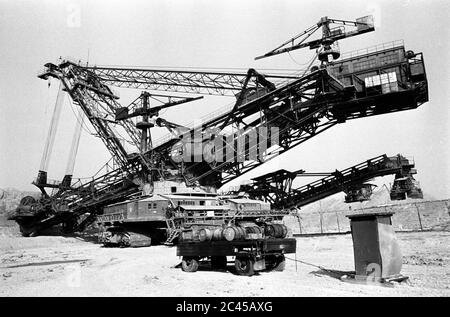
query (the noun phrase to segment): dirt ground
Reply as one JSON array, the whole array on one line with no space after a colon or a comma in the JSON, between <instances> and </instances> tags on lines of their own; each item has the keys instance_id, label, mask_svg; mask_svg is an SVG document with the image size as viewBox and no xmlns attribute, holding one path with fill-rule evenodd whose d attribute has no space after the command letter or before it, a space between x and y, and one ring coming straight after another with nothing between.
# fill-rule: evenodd
<instances>
[{"instance_id":1,"label":"dirt ground","mask_svg":"<svg viewBox=\"0 0 450 317\"><path fill-rule=\"evenodd\" d=\"M194 273L187 273L174 266L180 263L175 247L159 246L131 249L105 248L98 244L75 237L44 236L31 238L19 237L15 227L0 227L0 296L245 296L446 296L450 296L450 232L397 233L404 258L402 272L410 278L408 282L388 287L347 283L338 279L340 275L290 260L295 258L330 269L346 272L354 270L351 234L343 235L297 238L297 255L289 254L285 272L264 272L251 277L238 276L233 273L233 266L230 261L228 272L212 271L206 265Z\"/></svg>"}]
</instances>

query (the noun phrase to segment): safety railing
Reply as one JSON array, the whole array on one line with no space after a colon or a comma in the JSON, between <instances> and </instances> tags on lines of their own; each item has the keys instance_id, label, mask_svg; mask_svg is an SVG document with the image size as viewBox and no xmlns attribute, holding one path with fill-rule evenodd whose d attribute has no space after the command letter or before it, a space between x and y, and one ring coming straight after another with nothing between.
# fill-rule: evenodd
<instances>
[{"instance_id":1,"label":"safety railing","mask_svg":"<svg viewBox=\"0 0 450 317\"><path fill-rule=\"evenodd\" d=\"M387 42L365 48L347 52L341 54L340 60L348 59L351 58L367 54L374 53L385 50L404 46L404 41L402 40L394 40L396 41Z\"/></svg>"}]
</instances>

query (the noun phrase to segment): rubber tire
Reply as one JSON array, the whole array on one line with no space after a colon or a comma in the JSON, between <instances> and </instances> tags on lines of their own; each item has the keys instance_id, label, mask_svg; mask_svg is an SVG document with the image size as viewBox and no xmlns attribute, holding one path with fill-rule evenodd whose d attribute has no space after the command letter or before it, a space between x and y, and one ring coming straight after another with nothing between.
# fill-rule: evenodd
<instances>
[{"instance_id":1,"label":"rubber tire","mask_svg":"<svg viewBox=\"0 0 450 317\"><path fill-rule=\"evenodd\" d=\"M283 255L281 255L277 257L277 261L275 267L271 270L274 271L284 271L286 263L285 256Z\"/></svg>"},{"instance_id":2,"label":"rubber tire","mask_svg":"<svg viewBox=\"0 0 450 317\"><path fill-rule=\"evenodd\" d=\"M199 262L197 258L193 257L183 257L182 262L182 270L185 272L195 272L197 271L199 266Z\"/></svg>"},{"instance_id":3,"label":"rubber tire","mask_svg":"<svg viewBox=\"0 0 450 317\"><path fill-rule=\"evenodd\" d=\"M252 258L248 257L236 257L235 261L235 265L236 271L238 275L249 276L255 275L254 274L254 261Z\"/></svg>"},{"instance_id":4,"label":"rubber tire","mask_svg":"<svg viewBox=\"0 0 450 317\"><path fill-rule=\"evenodd\" d=\"M286 262L285 260L285 256L283 255L272 255L269 260L268 258L265 259L270 261L268 262L266 262L266 271L284 271Z\"/></svg>"},{"instance_id":5,"label":"rubber tire","mask_svg":"<svg viewBox=\"0 0 450 317\"><path fill-rule=\"evenodd\" d=\"M126 248L131 247L130 237L129 235L125 233L121 233L122 236L120 241L119 243L119 247L122 248Z\"/></svg>"},{"instance_id":6,"label":"rubber tire","mask_svg":"<svg viewBox=\"0 0 450 317\"><path fill-rule=\"evenodd\" d=\"M226 270L227 268L227 257L225 256L215 256L211 257L211 268L214 270Z\"/></svg>"},{"instance_id":7,"label":"rubber tire","mask_svg":"<svg viewBox=\"0 0 450 317\"><path fill-rule=\"evenodd\" d=\"M38 233L36 229L30 226L25 226L27 225L20 224L19 227L21 233L23 237L34 237L38 235Z\"/></svg>"}]
</instances>

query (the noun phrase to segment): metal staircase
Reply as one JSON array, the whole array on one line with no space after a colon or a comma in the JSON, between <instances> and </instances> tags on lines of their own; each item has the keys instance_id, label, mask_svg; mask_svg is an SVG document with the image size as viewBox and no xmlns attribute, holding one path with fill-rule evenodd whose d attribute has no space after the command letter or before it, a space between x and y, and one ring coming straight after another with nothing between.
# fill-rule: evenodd
<instances>
[{"instance_id":1,"label":"metal staircase","mask_svg":"<svg viewBox=\"0 0 450 317\"><path fill-rule=\"evenodd\" d=\"M171 219L166 219L167 228L168 234L168 236L164 244L167 245L173 245L174 240L179 236L180 232L180 228L177 228L173 219L174 218L169 218Z\"/></svg>"}]
</instances>

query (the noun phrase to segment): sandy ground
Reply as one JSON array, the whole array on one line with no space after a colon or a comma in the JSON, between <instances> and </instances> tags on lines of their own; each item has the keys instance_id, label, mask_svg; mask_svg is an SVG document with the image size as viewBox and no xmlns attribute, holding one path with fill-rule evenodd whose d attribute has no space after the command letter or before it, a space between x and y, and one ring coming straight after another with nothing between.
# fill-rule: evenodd
<instances>
[{"instance_id":1,"label":"sandy ground","mask_svg":"<svg viewBox=\"0 0 450 317\"><path fill-rule=\"evenodd\" d=\"M19 237L13 228L0 228L0 296L450 296L450 232L397 233L404 257L403 274L411 277L408 282L388 287L347 283L340 281L337 274L329 273L314 267L288 260L285 272L266 272L250 277L243 277L233 274L233 265L229 262L229 272L211 271L206 265L194 273L187 273L174 266L180 262L175 247L157 246L133 249L104 248L97 244L73 237L53 237L49 236L30 238ZM298 238L297 259L339 271L354 271L352 243L350 235L337 235L335 236L309 237ZM294 258L295 254L289 254L289 258Z\"/></svg>"}]
</instances>

